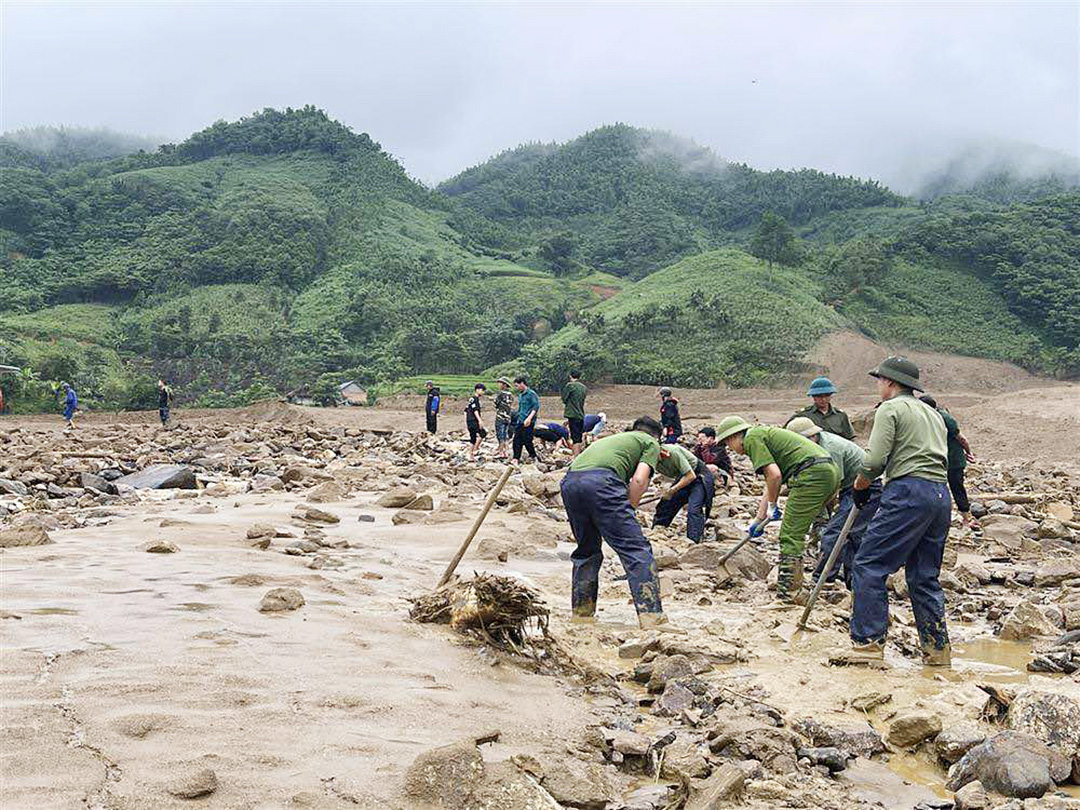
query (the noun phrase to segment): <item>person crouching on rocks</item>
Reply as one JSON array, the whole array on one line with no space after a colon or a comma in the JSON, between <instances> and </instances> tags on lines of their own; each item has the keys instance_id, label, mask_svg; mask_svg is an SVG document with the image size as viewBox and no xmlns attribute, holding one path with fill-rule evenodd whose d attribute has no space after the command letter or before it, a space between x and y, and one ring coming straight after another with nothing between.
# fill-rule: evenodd
<instances>
[{"instance_id":1,"label":"person crouching on rocks","mask_svg":"<svg viewBox=\"0 0 1080 810\"><path fill-rule=\"evenodd\" d=\"M595 616L603 555L601 541L606 541L618 555L625 570L641 628L652 629L667 622L661 606L659 578L652 548L635 516L635 511L659 461L661 428L655 419L641 416L628 431L596 440L573 460L561 484L562 500L577 546L572 555L572 609L575 620L589 620Z\"/></svg>"},{"instance_id":2,"label":"person crouching on rocks","mask_svg":"<svg viewBox=\"0 0 1080 810\"><path fill-rule=\"evenodd\" d=\"M762 536L766 521L782 518L777 502L782 484L788 484L789 492L779 532L780 558L778 570L777 593L780 602L787 605L804 604L807 596L803 590L803 555L807 534L814 520L837 490L840 482L840 473L828 452L807 438L784 428L760 425L752 426L739 416L728 416L717 427L717 440L725 443L730 451L748 456L756 473L765 476L765 491L760 502L756 518L749 528L751 537Z\"/></svg>"}]
</instances>

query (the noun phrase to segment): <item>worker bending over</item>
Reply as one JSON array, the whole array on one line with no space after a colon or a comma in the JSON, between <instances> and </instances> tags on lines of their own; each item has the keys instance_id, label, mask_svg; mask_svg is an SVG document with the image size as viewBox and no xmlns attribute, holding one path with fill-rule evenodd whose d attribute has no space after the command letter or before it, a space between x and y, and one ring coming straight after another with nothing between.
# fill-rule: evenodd
<instances>
[{"instance_id":1,"label":"worker bending over","mask_svg":"<svg viewBox=\"0 0 1080 810\"><path fill-rule=\"evenodd\" d=\"M714 494L714 477L703 462L683 446L676 444L665 447L662 451L656 469L657 473L673 480L673 484L664 490L655 511L654 526L669 526L683 506L687 506L687 538L694 543L699 543L703 538L706 521L710 515Z\"/></svg>"},{"instance_id":2,"label":"worker bending over","mask_svg":"<svg viewBox=\"0 0 1080 810\"><path fill-rule=\"evenodd\" d=\"M855 443L824 430L807 417L797 417L788 423L787 428L817 443L829 453L840 472L840 486L837 494L838 506L822 532L818 560L813 577L815 581L821 577L829 557L853 506L853 493L852 486L856 477L865 465L865 451ZM851 564L861 538L880 503L881 483L875 480L870 487L871 498L858 512L852 524L843 550L826 577L826 581L834 582L843 566L846 584L851 588Z\"/></svg>"},{"instance_id":3,"label":"worker bending over","mask_svg":"<svg viewBox=\"0 0 1080 810\"><path fill-rule=\"evenodd\" d=\"M826 450L802 436L784 428L769 426L752 426L739 416L730 416L720 421L716 436L729 450L748 456L755 471L765 476L765 492L760 502L756 518L749 530L751 537L762 536L766 520L781 517L777 502L782 484L788 484L789 492L779 532L780 556L777 585L778 600L789 605L804 603L802 554L805 548L807 533L813 521L836 491L840 482L839 471Z\"/></svg>"},{"instance_id":4,"label":"worker bending over","mask_svg":"<svg viewBox=\"0 0 1080 810\"><path fill-rule=\"evenodd\" d=\"M657 420L643 416L634 422L629 431L598 439L574 459L561 484L562 499L577 547L571 555L573 563L571 609L576 620L595 616L601 564L603 560L601 540L606 541L618 555L625 571L641 627L648 630L666 622L661 606L659 578L652 549L635 516L635 510L659 461L661 428Z\"/></svg>"}]
</instances>

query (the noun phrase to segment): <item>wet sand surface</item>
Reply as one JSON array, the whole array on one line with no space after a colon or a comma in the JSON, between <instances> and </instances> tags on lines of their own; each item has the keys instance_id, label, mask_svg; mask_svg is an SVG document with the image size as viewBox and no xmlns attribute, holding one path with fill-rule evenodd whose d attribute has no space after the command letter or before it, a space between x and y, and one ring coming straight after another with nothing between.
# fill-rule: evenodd
<instances>
[{"instance_id":1,"label":"wet sand surface","mask_svg":"<svg viewBox=\"0 0 1080 810\"><path fill-rule=\"evenodd\" d=\"M271 523L300 537L305 527L290 517L305 492L147 492L139 503L110 506L116 515L90 519L83 528L50 531L54 544L0 551L0 750L4 807L154 808L192 805L166 791L172 780L206 767L215 770L221 785L199 807L407 807L400 794L405 768L424 750L499 729L500 742L482 748L493 762L524 752L544 761L580 749L587 726L603 723L609 706L572 679L534 674L440 626L408 621L409 598L432 588L483 503L481 489L433 486L437 506L458 505L463 518L437 526L392 524L394 510L373 505L381 492L362 490L322 507L342 519L324 529L328 540L348 540L349 548L321 551L336 567L309 570L306 557L279 553L283 538L268 551L254 550L244 534L253 523ZM672 621L700 641L709 622L720 621L724 637L740 644L745 661L715 667L708 678L728 690L780 708L789 722L804 717L847 723L863 717L884 733L895 710L926 707L949 722L976 718L987 697L975 683L1026 684L1051 680L1025 671L1033 644L999 640L989 622L953 623L954 668L933 672L890 650L887 672L827 667L827 650L847 644L844 607L821 606L812 631L794 632L794 612L768 610L765 588L741 594L705 591L678 569L666 572L674 588L664 603ZM485 571L520 577L540 592L552 609L552 631L580 661L623 679L635 663L618 657L619 643L640 636L616 558L605 560L597 625L569 624L569 543L499 562L478 556L479 541L489 537L515 544L535 530L566 535L566 525L496 507L458 573ZM996 459L1005 445L998 434L1021 400L1046 403L1050 436L1031 437L1032 452L1014 460L1070 464L1080 387L1047 384L1020 394L955 393L956 409L977 451ZM895 753L885 762L857 761L838 781L886 807L910 807L932 796L946 796L943 770L925 753ZM801 403L799 390L780 392L693 392L686 396L688 421L738 409L774 421ZM338 410L286 409L315 425L386 430L420 428L417 411L382 408ZM649 403L652 389L616 387L598 390L596 402L622 417ZM307 604L290 613L260 613L259 600L271 587L297 587ZM234 428L264 418L250 412L180 412L180 419ZM85 431L150 420L151 414L87 417ZM894 634L914 636L910 605L893 597ZM891 698L869 715L852 709L851 700L874 691ZM55 421L4 418L0 427L47 428L62 447ZM172 541L179 553L149 554L139 548L151 539ZM961 553L979 556L976 537L956 531ZM641 730L663 732L665 721L653 717ZM719 497L718 505L744 508L749 501ZM686 550L677 532L665 542Z\"/></svg>"}]
</instances>

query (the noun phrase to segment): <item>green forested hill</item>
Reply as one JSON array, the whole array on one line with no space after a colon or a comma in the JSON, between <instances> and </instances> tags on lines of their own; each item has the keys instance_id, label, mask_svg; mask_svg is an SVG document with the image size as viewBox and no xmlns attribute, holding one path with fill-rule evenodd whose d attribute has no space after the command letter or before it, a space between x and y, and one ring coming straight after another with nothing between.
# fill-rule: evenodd
<instances>
[{"instance_id":1,"label":"green forested hill","mask_svg":"<svg viewBox=\"0 0 1080 810\"><path fill-rule=\"evenodd\" d=\"M502 154L439 185L439 190L525 239L537 241L565 232L569 234L571 258L614 274L639 278L684 256L741 239L739 233L755 224L768 210L799 226L829 212L901 204L903 200L877 183L809 170L760 172L742 164L726 163L709 150L666 133L616 125L603 127L563 145L528 145Z\"/></svg>"},{"instance_id":2,"label":"green forested hill","mask_svg":"<svg viewBox=\"0 0 1080 810\"><path fill-rule=\"evenodd\" d=\"M594 378L689 385L761 383L799 371L805 350L830 329L856 328L883 340L1017 362L1041 372L1072 376L1080 372L1080 192L1009 205L969 194L916 203L876 184L812 171L764 172L723 162L690 142L621 125L603 128L565 145L530 145L508 152L432 190L419 185L374 141L309 108L266 111L232 123L221 122L158 151L74 161L67 146L35 163L17 143L0 137L0 363L32 368L35 376L2 381L20 409L48 406L49 380L72 379L91 406L134 407L153 404L153 376L166 375L184 400L220 405L298 388L324 397L344 378L371 384L428 373L470 374L497 368L528 370L545 386L556 386L570 364L582 364Z\"/></svg>"}]
</instances>

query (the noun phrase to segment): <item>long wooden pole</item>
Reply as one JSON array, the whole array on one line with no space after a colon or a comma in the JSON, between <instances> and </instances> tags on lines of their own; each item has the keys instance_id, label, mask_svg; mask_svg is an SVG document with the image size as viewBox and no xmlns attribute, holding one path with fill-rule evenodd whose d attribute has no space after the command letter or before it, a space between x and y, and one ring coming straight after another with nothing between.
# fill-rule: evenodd
<instances>
[{"instance_id":1,"label":"long wooden pole","mask_svg":"<svg viewBox=\"0 0 1080 810\"><path fill-rule=\"evenodd\" d=\"M495 502L497 498L513 471L513 467L507 466L501 477L489 495L481 512L477 517L468 535L449 564L436 586L437 589L443 587L450 579Z\"/></svg>"}]
</instances>

